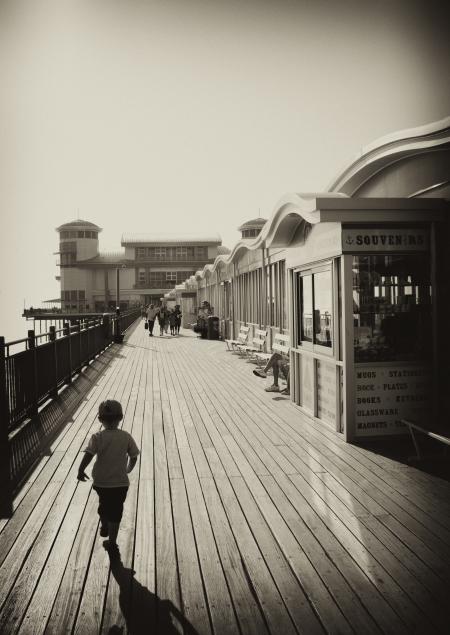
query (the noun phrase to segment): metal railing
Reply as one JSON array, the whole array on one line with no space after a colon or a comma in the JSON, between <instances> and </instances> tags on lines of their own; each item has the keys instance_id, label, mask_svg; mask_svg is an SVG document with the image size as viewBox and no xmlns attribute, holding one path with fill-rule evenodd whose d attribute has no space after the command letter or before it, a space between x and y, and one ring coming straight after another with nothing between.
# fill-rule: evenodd
<instances>
[{"instance_id":1,"label":"metal railing","mask_svg":"<svg viewBox=\"0 0 450 635\"><path fill-rule=\"evenodd\" d=\"M65 323L63 328L58 330L52 325L49 332L37 335L30 329L26 338L6 343L4 338L0 336L0 397L1 407L1 425L11 431L26 419L36 414L40 406L49 399L57 396L59 388L71 382L73 377L85 366L114 341L121 341L122 334L140 315L140 309L134 309L119 315L106 314L101 318L95 318L73 324ZM23 349L13 353L19 346Z\"/></svg>"},{"instance_id":2,"label":"metal railing","mask_svg":"<svg viewBox=\"0 0 450 635\"><path fill-rule=\"evenodd\" d=\"M58 396L60 389L66 384L70 384L73 378L99 354L115 342L122 341L124 332L141 316L141 308L114 315L107 314L103 316L71 324L65 323L64 328L58 330L52 325L49 332L36 335L33 330L28 331L27 338L6 343L4 337L0 338L0 517L11 517L13 509L13 493L44 447L58 432L63 422L49 418L44 425L38 412L40 407ZM23 349L12 353L18 347Z\"/></svg>"}]
</instances>

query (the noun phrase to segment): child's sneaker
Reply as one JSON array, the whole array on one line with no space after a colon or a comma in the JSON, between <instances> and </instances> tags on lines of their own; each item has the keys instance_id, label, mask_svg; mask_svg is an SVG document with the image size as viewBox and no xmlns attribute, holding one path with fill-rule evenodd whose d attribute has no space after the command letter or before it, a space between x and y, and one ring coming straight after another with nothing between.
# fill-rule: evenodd
<instances>
[{"instance_id":1,"label":"child's sneaker","mask_svg":"<svg viewBox=\"0 0 450 635\"><path fill-rule=\"evenodd\" d=\"M265 391L268 392L280 392L279 386L273 385L270 386L265 388Z\"/></svg>"}]
</instances>

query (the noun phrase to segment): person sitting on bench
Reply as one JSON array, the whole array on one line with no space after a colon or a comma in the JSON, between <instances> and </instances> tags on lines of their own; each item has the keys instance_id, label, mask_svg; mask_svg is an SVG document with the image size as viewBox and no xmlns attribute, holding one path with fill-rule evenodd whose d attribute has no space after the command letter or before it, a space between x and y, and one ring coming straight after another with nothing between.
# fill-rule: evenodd
<instances>
[{"instance_id":1,"label":"person sitting on bench","mask_svg":"<svg viewBox=\"0 0 450 635\"><path fill-rule=\"evenodd\" d=\"M270 392L280 392L280 390L278 381L280 372L282 373L286 380L287 384L286 388L280 393L284 395L290 395L289 362L287 358L278 352L274 352L269 359L264 369L257 369L253 370L253 374L261 378L266 378L268 370L273 369L273 384L265 388L265 391Z\"/></svg>"}]
</instances>

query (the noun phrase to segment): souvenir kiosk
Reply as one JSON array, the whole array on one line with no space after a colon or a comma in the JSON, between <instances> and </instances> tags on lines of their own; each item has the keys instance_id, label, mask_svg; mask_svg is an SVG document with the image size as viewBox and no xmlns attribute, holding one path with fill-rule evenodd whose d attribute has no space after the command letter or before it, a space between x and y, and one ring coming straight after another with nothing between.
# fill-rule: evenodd
<instances>
[{"instance_id":1,"label":"souvenir kiosk","mask_svg":"<svg viewBox=\"0 0 450 635\"><path fill-rule=\"evenodd\" d=\"M311 198L293 197L284 205L284 219L290 218L295 231L287 257L289 273L291 306L291 374L292 398L306 414L343 433L346 440L403 433L406 429L400 419L411 417L417 420L429 419L438 406L439 340L437 309L444 293L437 271L437 262L443 257L440 236L448 234L449 203L441 199L367 198L349 198L344 195L330 194Z\"/></svg>"}]
</instances>

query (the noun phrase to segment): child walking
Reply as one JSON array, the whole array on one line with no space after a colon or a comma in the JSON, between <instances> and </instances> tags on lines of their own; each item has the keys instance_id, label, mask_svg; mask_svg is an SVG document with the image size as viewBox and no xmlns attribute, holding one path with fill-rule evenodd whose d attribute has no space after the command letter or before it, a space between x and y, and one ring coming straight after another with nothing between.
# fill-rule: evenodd
<instances>
[{"instance_id":1,"label":"child walking","mask_svg":"<svg viewBox=\"0 0 450 635\"><path fill-rule=\"evenodd\" d=\"M86 448L78 470L78 480L85 481L89 478L84 471L96 454L97 458L92 470L93 488L99 496L100 536L110 538L102 543L106 549L117 550L117 536L123 511L123 505L126 497L129 484L128 474L133 470L139 454L139 450L132 436L127 432L117 428L123 417L121 404L114 400L108 400L101 403L99 407L98 418L105 429L93 434Z\"/></svg>"}]
</instances>

